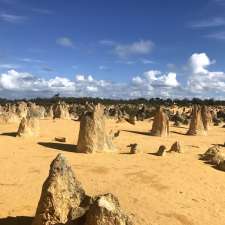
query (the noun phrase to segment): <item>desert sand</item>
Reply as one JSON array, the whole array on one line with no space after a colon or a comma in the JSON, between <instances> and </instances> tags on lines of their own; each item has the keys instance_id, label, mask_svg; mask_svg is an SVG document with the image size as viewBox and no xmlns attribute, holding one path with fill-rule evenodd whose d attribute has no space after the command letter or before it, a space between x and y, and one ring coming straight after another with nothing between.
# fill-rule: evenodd
<instances>
[{"instance_id":1,"label":"desert sand","mask_svg":"<svg viewBox=\"0 0 225 225\"><path fill-rule=\"evenodd\" d=\"M225 215L224 211L225 199L225 172L218 170L198 159L199 154L203 153L214 144L223 144L225 140L225 129L220 126L215 126L209 131L207 136L192 136L182 135L187 132L188 126L174 127L170 123L170 136L165 138L150 136L151 121L136 122L135 126L125 122L116 124L114 120L107 119L108 131L112 128L121 130L120 135L114 142L119 151L118 153L88 154L76 153L76 147L79 131L79 122L68 120L40 120L40 137L27 139L14 136L19 125L13 124L0 124L0 163L1 167L0 174L0 225L16 224L25 225L30 224L35 213L38 201L40 197L42 185L48 175L50 162L61 152L72 165L73 170L87 192L87 194L94 195L110 192L117 196L124 211L133 216L137 224L142 225L225 225ZM159 157L154 154L163 143L168 149L176 141L180 141L184 154L170 153L163 157ZM126 146L132 143L137 143L144 153L134 155L128 154L129 150ZM67 143L54 142L54 138L59 136L66 137Z\"/></svg>"}]
</instances>

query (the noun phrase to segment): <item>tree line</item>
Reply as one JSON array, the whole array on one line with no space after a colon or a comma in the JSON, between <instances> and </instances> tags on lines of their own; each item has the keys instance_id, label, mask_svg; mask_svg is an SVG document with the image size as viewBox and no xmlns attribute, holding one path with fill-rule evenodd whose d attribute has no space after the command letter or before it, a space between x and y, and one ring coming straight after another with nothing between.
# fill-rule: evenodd
<instances>
[{"instance_id":1,"label":"tree line","mask_svg":"<svg viewBox=\"0 0 225 225\"><path fill-rule=\"evenodd\" d=\"M216 106L225 106L225 100L214 100L213 98L209 99L203 99L197 98L189 99L183 98L185 99L172 99L168 98L166 99L156 98L144 99L146 98L128 99L112 99L102 98L80 97L81 98L73 97L61 97L57 94L50 98L41 98L23 99L11 100L3 98L0 98L0 105L4 105L8 103L15 103L19 101L26 101L24 102L30 101L35 103L39 105L50 105L55 103L59 101L63 101L69 104L84 104L87 102L91 102L95 104L100 103L105 105L122 104L135 104L156 105L160 105L171 106L177 104L175 105L182 106L189 106L194 104Z\"/></svg>"}]
</instances>

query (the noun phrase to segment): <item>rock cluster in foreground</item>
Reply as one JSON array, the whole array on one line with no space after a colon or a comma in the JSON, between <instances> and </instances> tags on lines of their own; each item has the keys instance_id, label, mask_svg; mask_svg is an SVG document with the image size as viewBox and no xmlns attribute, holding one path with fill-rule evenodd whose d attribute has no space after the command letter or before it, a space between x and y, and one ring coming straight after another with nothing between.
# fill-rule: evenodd
<instances>
[{"instance_id":1,"label":"rock cluster in foreground","mask_svg":"<svg viewBox=\"0 0 225 225\"><path fill-rule=\"evenodd\" d=\"M93 197L86 195L85 191L82 187L80 182L77 179L71 167L63 156L60 154L52 161L50 168L49 175L43 185L41 195L32 225L57 225L61 224L80 225L131 225L135 224L131 220L121 209L118 199L112 194L106 194Z\"/></svg>"},{"instance_id":2,"label":"rock cluster in foreground","mask_svg":"<svg viewBox=\"0 0 225 225\"><path fill-rule=\"evenodd\" d=\"M217 168L223 171L225 171L225 152L219 147L221 146L216 145L214 146L209 148L205 153L201 155L200 159L204 160L210 163L211 164L215 165L216 167Z\"/></svg>"}]
</instances>

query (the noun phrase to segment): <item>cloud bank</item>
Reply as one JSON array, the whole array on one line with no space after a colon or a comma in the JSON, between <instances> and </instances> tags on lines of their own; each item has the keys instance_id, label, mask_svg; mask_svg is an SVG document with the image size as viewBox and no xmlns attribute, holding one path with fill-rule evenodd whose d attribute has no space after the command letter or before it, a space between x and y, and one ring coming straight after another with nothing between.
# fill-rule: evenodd
<instances>
[{"instance_id":1,"label":"cloud bank","mask_svg":"<svg viewBox=\"0 0 225 225\"><path fill-rule=\"evenodd\" d=\"M30 73L22 72L12 69L0 74L0 94L2 97L11 98L52 97L55 93L59 93L63 96L69 96L82 97L87 96L91 97L112 98L137 98L141 97L150 98L154 97L169 98L190 98L195 97L206 98L225 99L225 73L220 71L209 71L209 66L215 62L208 57L205 53L194 53L189 59L187 63L189 69L186 75L186 81L182 83L179 80L179 74L172 72L164 73L158 70L150 70L136 76L132 77L133 78L125 83L116 82L118 83L105 80L101 80L95 79L92 75L76 74L73 80L71 80L65 77L59 76L50 79L40 78Z\"/></svg>"}]
</instances>

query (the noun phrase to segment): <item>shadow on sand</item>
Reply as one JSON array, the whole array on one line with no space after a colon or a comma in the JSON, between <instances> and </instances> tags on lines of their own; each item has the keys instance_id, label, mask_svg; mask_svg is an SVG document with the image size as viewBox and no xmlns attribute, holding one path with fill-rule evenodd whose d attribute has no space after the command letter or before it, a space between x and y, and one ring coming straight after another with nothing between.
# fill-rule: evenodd
<instances>
[{"instance_id":1,"label":"shadow on sand","mask_svg":"<svg viewBox=\"0 0 225 225\"><path fill-rule=\"evenodd\" d=\"M122 131L131 133L138 134L142 135L151 136L150 131L148 132L143 132L128 130L122 130Z\"/></svg>"},{"instance_id":2,"label":"shadow on sand","mask_svg":"<svg viewBox=\"0 0 225 225\"><path fill-rule=\"evenodd\" d=\"M171 131L169 132L181 135L185 135L186 137L186 133L183 133L175 131Z\"/></svg>"},{"instance_id":3,"label":"shadow on sand","mask_svg":"<svg viewBox=\"0 0 225 225\"><path fill-rule=\"evenodd\" d=\"M0 225L31 225L33 221L34 218L32 217L20 216L16 216L18 217L10 217L4 218L0 218ZM64 225L71 225L73 224L80 225L84 224L85 220L84 222L84 217L80 217L82 218L79 218L73 221L69 221L65 224ZM63 225L64 224L59 223L61 224L57 224L59 225Z\"/></svg>"},{"instance_id":4,"label":"shadow on sand","mask_svg":"<svg viewBox=\"0 0 225 225\"><path fill-rule=\"evenodd\" d=\"M70 144L66 144L51 142L38 142L39 145L49 148L63 151L70 152L78 153L77 150L77 146L75 145Z\"/></svg>"},{"instance_id":5,"label":"shadow on sand","mask_svg":"<svg viewBox=\"0 0 225 225\"><path fill-rule=\"evenodd\" d=\"M154 153L148 153L146 154L152 155L158 157L163 157L157 154L159 153L156 152Z\"/></svg>"},{"instance_id":6,"label":"shadow on sand","mask_svg":"<svg viewBox=\"0 0 225 225\"><path fill-rule=\"evenodd\" d=\"M31 225L32 221L33 221L33 217L19 216L15 217L10 217L4 218L0 218L0 224L3 225Z\"/></svg>"},{"instance_id":7,"label":"shadow on sand","mask_svg":"<svg viewBox=\"0 0 225 225\"><path fill-rule=\"evenodd\" d=\"M6 133L1 133L0 135L5 136L16 137L17 133L18 132L8 132Z\"/></svg>"},{"instance_id":8,"label":"shadow on sand","mask_svg":"<svg viewBox=\"0 0 225 225\"><path fill-rule=\"evenodd\" d=\"M211 168L213 168L223 173L225 172L221 170L220 170L217 165L216 165L208 160L209 159L203 158L205 157L201 154L197 155L199 156L199 160L203 161L203 163L211 166Z\"/></svg>"}]
</instances>

